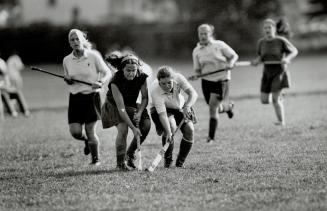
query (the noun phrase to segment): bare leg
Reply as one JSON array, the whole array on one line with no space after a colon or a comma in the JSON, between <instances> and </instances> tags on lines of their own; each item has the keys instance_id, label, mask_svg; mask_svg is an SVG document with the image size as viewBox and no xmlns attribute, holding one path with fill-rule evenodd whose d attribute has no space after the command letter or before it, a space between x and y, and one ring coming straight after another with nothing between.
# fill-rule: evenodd
<instances>
[{"instance_id":1,"label":"bare leg","mask_svg":"<svg viewBox=\"0 0 327 211\"><path fill-rule=\"evenodd\" d=\"M88 145L91 153L92 160L91 164L99 164L99 139L96 133L96 125L97 121L89 123L87 123L85 125L85 130L88 141Z\"/></svg>"},{"instance_id":2,"label":"bare leg","mask_svg":"<svg viewBox=\"0 0 327 211\"><path fill-rule=\"evenodd\" d=\"M18 90L16 94L17 96L17 101L20 109L24 114L25 116L29 116L30 112L28 108L26 100L21 90Z\"/></svg>"},{"instance_id":3,"label":"bare leg","mask_svg":"<svg viewBox=\"0 0 327 211\"><path fill-rule=\"evenodd\" d=\"M123 169L125 158L127 145L127 141L128 129L128 125L125 123L121 123L117 125L118 134L117 135L115 144L116 146L116 150L117 166L118 168Z\"/></svg>"},{"instance_id":4,"label":"bare leg","mask_svg":"<svg viewBox=\"0 0 327 211\"><path fill-rule=\"evenodd\" d=\"M285 125L285 118L284 109L283 100L281 94L282 93L281 90L280 91L272 93L273 103L275 111L278 121L277 125Z\"/></svg>"},{"instance_id":5,"label":"bare leg","mask_svg":"<svg viewBox=\"0 0 327 211\"><path fill-rule=\"evenodd\" d=\"M18 114L13 105L10 98L9 94L6 92L1 92L1 96L4 104L7 109L12 117L17 117L18 115Z\"/></svg>"},{"instance_id":6,"label":"bare leg","mask_svg":"<svg viewBox=\"0 0 327 211\"><path fill-rule=\"evenodd\" d=\"M69 126L71 135L76 139L79 140L84 141L85 145L84 150L84 154L87 155L91 152L90 151L88 144L88 139L86 135L84 134L83 133L83 128L82 124L76 123L71 123Z\"/></svg>"}]
</instances>

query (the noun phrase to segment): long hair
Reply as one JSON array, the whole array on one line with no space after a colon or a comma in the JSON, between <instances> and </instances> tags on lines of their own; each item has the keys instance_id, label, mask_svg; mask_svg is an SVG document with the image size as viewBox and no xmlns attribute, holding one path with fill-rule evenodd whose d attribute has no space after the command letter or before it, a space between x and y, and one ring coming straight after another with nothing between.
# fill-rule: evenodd
<instances>
[{"instance_id":1,"label":"long hair","mask_svg":"<svg viewBox=\"0 0 327 211\"><path fill-rule=\"evenodd\" d=\"M130 54L126 55L122 55L119 51L114 51L116 52L113 52L108 56L104 59L111 65L119 71L119 70L123 70L123 69L126 65L127 64L135 64L139 66L143 65L142 64L140 60L134 55Z\"/></svg>"},{"instance_id":2,"label":"long hair","mask_svg":"<svg viewBox=\"0 0 327 211\"><path fill-rule=\"evenodd\" d=\"M277 35L282 36L288 39L292 37L293 34L292 34L290 26L287 20L285 19L280 19L276 24L276 31Z\"/></svg>"},{"instance_id":3,"label":"long hair","mask_svg":"<svg viewBox=\"0 0 327 211\"><path fill-rule=\"evenodd\" d=\"M68 38L69 40L70 38L72 35L72 34L76 34L82 44L84 48L89 49L91 49L92 45L91 44L87 39L87 37L86 33L85 33L78 29L72 29L69 31Z\"/></svg>"}]
</instances>

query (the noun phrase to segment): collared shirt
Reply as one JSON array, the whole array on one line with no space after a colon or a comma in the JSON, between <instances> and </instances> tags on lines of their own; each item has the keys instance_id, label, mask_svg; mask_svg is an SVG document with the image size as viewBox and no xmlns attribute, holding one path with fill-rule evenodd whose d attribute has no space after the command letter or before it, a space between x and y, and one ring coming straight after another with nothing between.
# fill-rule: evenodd
<instances>
[{"instance_id":1,"label":"collared shirt","mask_svg":"<svg viewBox=\"0 0 327 211\"><path fill-rule=\"evenodd\" d=\"M178 73L177 72L174 76L173 83L173 88L171 92L165 92L160 86L158 80L155 80L152 84L150 90L151 99L152 99L151 103L151 107L155 107L158 114L166 111L166 108L176 109L180 109L184 106L185 100L183 94L181 93L182 89L184 91L190 88L192 88L190 84L182 74Z\"/></svg>"},{"instance_id":2,"label":"collared shirt","mask_svg":"<svg viewBox=\"0 0 327 211\"><path fill-rule=\"evenodd\" d=\"M92 50L88 50L86 49L83 56L79 57L74 56L73 52L65 57L63 60L63 65L65 73L74 79L80 80L88 82L93 83L99 80L99 73L103 73L110 72L110 70L101 57L96 51ZM94 92L99 92L101 89L93 90L91 86L84 84L78 83L74 83L71 85L69 85L69 90L71 94L81 93L88 94Z\"/></svg>"},{"instance_id":3,"label":"collared shirt","mask_svg":"<svg viewBox=\"0 0 327 211\"><path fill-rule=\"evenodd\" d=\"M235 51L229 46L225 42L218 40L214 40L206 45L201 45L198 43L194 50L192 54L193 60L193 66L195 70L200 69L202 74L203 74L218 70L225 68L228 58L230 58L234 55L237 55ZM229 70L203 77L203 79L211 81L227 80L231 80L231 75L230 70Z\"/></svg>"}]
</instances>

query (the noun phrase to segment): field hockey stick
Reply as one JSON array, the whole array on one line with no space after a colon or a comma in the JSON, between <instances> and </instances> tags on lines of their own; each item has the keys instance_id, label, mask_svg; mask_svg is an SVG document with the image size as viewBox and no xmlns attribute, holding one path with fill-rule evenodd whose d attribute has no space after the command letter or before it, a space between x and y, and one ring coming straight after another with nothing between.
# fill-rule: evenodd
<instances>
[{"instance_id":1,"label":"field hockey stick","mask_svg":"<svg viewBox=\"0 0 327 211\"><path fill-rule=\"evenodd\" d=\"M225 71L230 69L232 68L223 68L225 69L221 69L217 70L207 73L195 75L188 77L189 80L193 81L198 79L199 78L211 75L217 73ZM252 62L250 61L240 61L235 63L235 67L242 67L249 66L253 66ZM263 62L263 64L269 64L267 65L276 64L284 64L280 61L265 61L267 62Z\"/></svg>"},{"instance_id":2,"label":"field hockey stick","mask_svg":"<svg viewBox=\"0 0 327 211\"><path fill-rule=\"evenodd\" d=\"M252 66L253 66L252 62L250 61L238 61L240 62L236 62L235 65L237 67ZM268 64L266 65L277 64L283 64L283 62L279 61L264 61L266 62L262 62L262 64Z\"/></svg>"},{"instance_id":3,"label":"field hockey stick","mask_svg":"<svg viewBox=\"0 0 327 211\"><path fill-rule=\"evenodd\" d=\"M146 171L153 172L160 162L162 158L167 150L171 142L169 141L167 141L159 152L156 156L149 168L145 169L148 170ZM178 126L174 132L171 137L171 139L172 141L174 137L177 132L181 127L185 121L185 119L183 119Z\"/></svg>"},{"instance_id":4,"label":"field hockey stick","mask_svg":"<svg viewBox=\"0 0 327 211\"><path fill-rule=\"evenodd\" d=\"M138 136L136 140L137 140L137 154L138 158L137 169L138 171L142 171L142 156L140 142L140 137Z\"/></svg>"},{"instance_id":5,"label":"field hockey stick","mask_svg":"<svg viewBox=\"0 0 327 211\"><path fill-rule=\"evenodd\" d=\"M136 137L137 145L137 155L138 159L137 168L138 171L142 171L142 158L141 147L140 140L140 136L138 136ZM139 122L137 122L136 125L137 128L139 128Z\"/></svg>"},{"instance_id":6,"label":"field hockey stick","mask_svg":"<svg viewBox=\"0 0 327 211\"><path fill-rule=\"evenodd\" d=\"M217 73L222 72L228 70L227 68L223 68L225 69L221 69L217 70L207 73L195 75L188 77L189 80L193 81L198 79L199 78L203 77Z\"/></svg>"},{"instance_id":7,"label":"field hockey stick","mask_svg":"<svg viewBox=\"0 0 327 211\"><path fill-rule=\"evenodd\" d=\"M63 78L66 78L62 75L57 74L46 71L40 68L35 67L31 67L31 69L37 71L45 73L51 75L61 78L65 79ZM92 83L88 82L75 79L71 79L71 81L84 84L91 86L92 86Z\"/></svg>"}]
</instances>

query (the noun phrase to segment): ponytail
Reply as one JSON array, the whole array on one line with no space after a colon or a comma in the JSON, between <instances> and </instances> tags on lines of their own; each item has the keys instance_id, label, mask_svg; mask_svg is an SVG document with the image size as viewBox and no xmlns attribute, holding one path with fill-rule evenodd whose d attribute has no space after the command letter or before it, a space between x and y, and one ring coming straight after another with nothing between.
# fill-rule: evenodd
<instances>
[{"instance_id":1,"label":"ponytail","mask_svg":"<svg viewBox=\"0 0 327 211\"><path fill-rule=\"evenodd\" d=\"M290 26L286 19L280 19L276 24L276 31L277 35L282 36L288 39L292 37L292 33L290 27Z\"/></svg>"}]
</instances>

